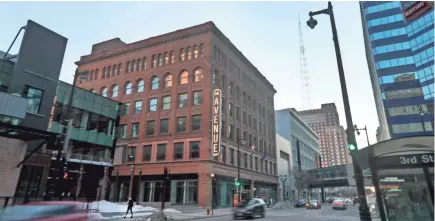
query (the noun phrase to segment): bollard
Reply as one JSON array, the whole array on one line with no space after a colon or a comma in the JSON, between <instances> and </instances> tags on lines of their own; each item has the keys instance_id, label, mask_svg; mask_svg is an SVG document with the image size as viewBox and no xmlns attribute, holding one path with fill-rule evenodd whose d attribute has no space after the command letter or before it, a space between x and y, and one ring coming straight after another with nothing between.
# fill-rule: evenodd
<instances>
[{"instance_id":1,"label":"bollard","mask_svg":"<svg viewBox=\"0 0 435 221\"><path fill-rule=\"evenodd\" d=\"M208 207L207 211L207 215L210 215L210 209Z\"/></svg>"}]
</instances>

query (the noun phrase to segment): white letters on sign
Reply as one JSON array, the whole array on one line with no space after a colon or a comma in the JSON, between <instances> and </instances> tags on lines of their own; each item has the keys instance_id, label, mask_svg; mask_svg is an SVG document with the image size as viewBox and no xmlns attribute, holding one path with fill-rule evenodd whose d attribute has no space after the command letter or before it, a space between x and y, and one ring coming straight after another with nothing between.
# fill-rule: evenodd
<instances>
[{"instance_id":1,"label":"white letters on sign","mask_svg":"<svg viewBox=\"0 0 435 221\"><path fill-rule=\"evenodd\" d=\"M422 154L424 155L405 156L401 156L400 159L400 164L404 165L417 164L421 164L434 163L434 156L429 154Z\"/></svg>"},{"instance_id":2,"label":"white letters on sign","mask_svg":"<svg viewBox=\"0 0 435 221\"><path fill-rule=\"evenodd\" d=\"M213 91L212 102L212 155L217 157L220 153L220 149L221 127L221 119L222 97L222 93L220 89L216 89Z\"/></svg>"}]
</instances>

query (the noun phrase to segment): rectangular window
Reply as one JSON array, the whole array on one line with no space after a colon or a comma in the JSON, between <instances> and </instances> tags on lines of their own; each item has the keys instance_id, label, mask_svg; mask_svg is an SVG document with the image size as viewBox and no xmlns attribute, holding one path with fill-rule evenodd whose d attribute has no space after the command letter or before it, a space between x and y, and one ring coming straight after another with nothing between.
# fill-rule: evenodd
<instances>
[{"instance_id":1,"label":"rectangular window","mask_svg":"<svg viewBox=\"0 0 435 221\"><path fill-rule=\"evenodd\" d=\"M196 115L192 116L192 131L197 131L201 129L201 115Z\"/></svg>"},{"instance_id":2,"label":"rectangular window","mask_svg":"<svg viewBox=\"0 0 435 221\"><path fill-rule=\"evenodd\" d=\"M127 149L125 157L125 162L134 162L135 160L136 151L136 147L127 147Z\"/></svg>"},{"instance_id":3,"label":"rectangular window","mask_svg":"<svg viewBox=\"0 0 435 221\"><path fill-rule=\"evenodd\" d=\"M193 101L194 105L201 105L203 101L203 91L194 91L193 94Z\"/></svg>"},{"instance_id":4,"label":"rectangular window","mask_svg":"<svg viewBox=\"0 0 435 221\"><path fill-rule=\"evenodd\" d=\"M182 93L178 95L178 107L181 108L187 107L187 93Z\"/></svg>"},{"instance_id":5,"label":"rectangular window","mask_svg":"<svg viewBox=\"0 0 435 221\"><path fill-rule=\"evenodd\" d=\"M253 169L253 158L251 154L250 159L250 169Z\"/></svg>"},{"instance_id":6,"label":"rectangular window","mask_svg":"<svg viewBox=\"0 0 435 221\"><path fill-rule=\"evenodd\" d=\"M149 111L151 112L155 112L157 109L157 102L158 104L157 98L151 98L149 101Z\"/></svg>"},{"instance_id":7,"label":"rectangular window","mask_svg":"<svg viewBox=\"0 0 435 221\"><path fill-rule=\"evenodd\" d=\"M160 122L160 134L167 134L168 132L169 124L168 126L169 122L169 119L161 119Z\"/></svg>"},{"instance_id":8,"label":"rectangular window","mask_svg":"<svg viewBox=\"0 0 435 221\"><path fill-rule=\"evenodd\" d=\"M236 118L239 122L240 118L240 108L238 107L236 107Z\"/></svg>"},{"instance_id":9,"label":"rectangular window","mask_svg":"<svg viewBox=\"0 0 435 221\"><path fill-rule=\"evenodd\" d=\"M135 114L138 114L142 112L142 101L136 101L135 104Z\"/></svg>"},{"instance_id":10,"label":"rectangular window","mask_svg":"<svg viewBox=\"0 0 435 221\"><path fill-rule=\"evenodd\" d=\"M222 158L222 162L225 163L226 163L226 147L225 146L221 146Z\"/></svg>"},{"instance_id":11,"label":"rectangular window","mask_svg":"<svg viewBox=\"0 0 435 221\"><path fill-rule=\"evenodd\" d=\"M120 125L119 128L119 138L126 138L127 129L127 125Z\"/></svg>"},{"instance_id":12,"label":"rectangular window","mask_svg":"<svg viewBox=\"0 0 435 221\"><path fill-rule=\"evenodd\" d=\"M158 144L157 147L157 161L162 161L166 160L166 144Z\"/></svg>"},{"instance_id":13,"label":"rectangular window","mask_svg":"<svg viewBox=\"0 0 435 221\"><path fill-rule=\"evenodd\" d=\"M192 159L199 158L200 156L200 142L190 142L190 159Z\"/></svg>"},{"instance_id":14,"label":"rectangular window","mask_svg":"<svg viewBox=\"0 0 435 221\"><path fill-rule=\"evenodd\" d=\"M143 161L151 161L152 149L152 145L144 145L143 148Z\"/></svg>"},{"instance_id":15,"label":"rectangular window","mask_svg":"<svg viewBox=\"0 0 435 221\"><path fill-rule=\"evenodd\" d=\"M127 116L129 113L129 109L130 103L124 103L123 105L122 103L121 116Z\"/></svg>"},{"instance_id":16,"label":"rectangular window","mask_svg":"<svg viewBox=\"0 0 435 221\"><path fill-rule=\"evenodd\" d=\"M231 149L230 147L230 164L233 165L234 165L234 149Z\"/></svg>"},{"instance_id":17,"label":"rectangular window","mask_svg":"<svg viewBox=\"0 0 435 221\"><path fill-rule=\"evenodd\" d=\"M255 157L255 171L258 171L258 159L259 158Z\"/></svg>"},{"instance_id":18,"label":"rectangular window","mask_svg":"<svg viewBox=\"0 0 435 221\"><path fill-rule=\"evenodd\" d=\"M247 120L247 116L245 111L243 111L242 117L243 119L242 120L245 125L246 125Z\"/></svg>"},{"instance_id":19,"label":"rectangular window","mask_svg":"<svg viewBox=\"0 0 435 221\"><path fill-rule=\"evenodd\" d=\"M229 116L231 116L232 118L233 114L233 104L230 102L228 105L228 112Z\"/></svg>"},{"instance_id":20,"label":"rectangular window","mask_svg":"<svg viewBox=\"0 0 435 221\"><path fill-rule=\"evenodd\" d=\"M247 168L248 168L248 157L247 153L244 153L244 167Z\"/></svg>"},{"instance_id":21,"label":"rectangular window","mask_svg":"<svg viewBox=\"0 0 435 221\"><path fill-rule=\"evenodd\" d=\"M184 143L175 143L174 146L174 160L181 160L183 159L184 151Z\"/></svg>"},{"instance_id":22,"label":"rectangular window","mask_svg":"<svg viewBox=\"0 0 435 221\"><path fill-rule=\"evenodd\" d=\"M231 140L233 140L234 127L233 129L234 126L230 124L228 128L228 138Z\"/></svg>"},{"instance_id":23,"label":"rectangular window","mask_svg":"<svg viewBox=\"0 0 435 221\"><path fill-rule=\"evenodd\" d=\"M40 106L42 101L43 93L43 91L39 89L34 88L26 85L23 92L23 97L24 97L28 99L28 103L27 112L37 114L39 113Z\"/></svg>"},{"instance_id":24,"label":"rectangular window","mask_svg":"<svg viewBox=\"0 0 435 221\"><path fill-rule=\"evenodd\" d=\"M155 127L155 121L153 120L151 121L147 121L146 131L146 135L154 135Z\"/></svg>"},{"instance_id":25,"label":"rectangular window","mask_svg":"<svg viewBox=\"0 0 435 221\"><path fill-rule=\"evenodd\" d=\"M131 137L133 138L137 138L138 137L139 129L139 123L132 123Z\"/></svg>"},{"instance_id":26,"label":"rectangular window","mask_svg":"<svg viewBox=\"0 0 435 221\"><path fill-rule=\"evenodd\" d=\"M169 110L171 106L171 96L165 96L161 99L163 100L163 104L162 109L165 110Z\"/></svg>"},{"instance_id":27,"label":"rectangular window","mask_svg":"<svg viewBox=\"0 0 435 221\"><path fill-rule=\"evenodd\" d=\"M186 117L178 117L177 120L177 124L176 131L179 132L185 132L186 130Z\"/></svg>"}]
</instances>

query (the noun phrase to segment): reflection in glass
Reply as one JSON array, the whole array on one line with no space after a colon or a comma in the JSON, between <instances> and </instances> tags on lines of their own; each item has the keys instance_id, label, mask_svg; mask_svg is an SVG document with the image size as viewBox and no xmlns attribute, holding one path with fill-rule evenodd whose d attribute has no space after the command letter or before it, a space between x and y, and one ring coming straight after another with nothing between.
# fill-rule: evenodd
<instances>
[{"instance_id":1,"label":"reflection in glass","mask_svg":"<svg viewBox=\"0 0 435 221\"><path fill-rule=\"evenodd\" d=\"M164 87L167 88L173 87L172 86L172 76L173 75L169 74L165 77L165 83Z\"/></svg>"},{"instance_id":2,"label":"reflection in glass","mask_svg":"<svg viewBox=\"0 0 435 221\"><path fill-rule=\"evenodd\" d=\"M188 78L189 73L187 71L183 71L180 76L180 83L181 85L188 84L189 81Z\"/></svg>"}]
</instances>

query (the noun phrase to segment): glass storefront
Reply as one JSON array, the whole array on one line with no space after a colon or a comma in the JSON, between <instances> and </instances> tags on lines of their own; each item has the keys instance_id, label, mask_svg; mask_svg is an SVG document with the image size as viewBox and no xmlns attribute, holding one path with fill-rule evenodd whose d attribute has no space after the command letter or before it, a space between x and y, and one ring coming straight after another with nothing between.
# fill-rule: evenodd
<instances>
[{"instance_id":1,"label":"glass storefront","mask_svg":"<svg viewBox=\"0 0 435 221\"><path fill-rule=\"evenodd\" d=\"M397 221L425 221L434 220L433 213L434 213L432 199L431 201L430 192L422 168L416 168L414 169L397 169L379 170L380 188L384 206L388 220ZM431 174L431 182L433 182L433 168Z\"/></svg>"}]
</instances>

